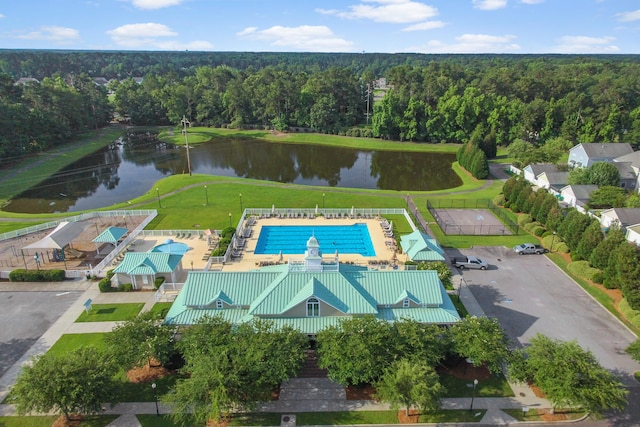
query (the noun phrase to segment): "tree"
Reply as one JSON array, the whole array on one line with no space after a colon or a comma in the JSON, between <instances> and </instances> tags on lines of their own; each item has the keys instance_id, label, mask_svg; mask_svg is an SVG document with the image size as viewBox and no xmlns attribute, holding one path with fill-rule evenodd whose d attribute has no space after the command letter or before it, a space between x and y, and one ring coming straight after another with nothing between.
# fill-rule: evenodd
<instances>
[{"instance_id":1,"label":"tree","mask_svg":"<svg viewBox=\"0 0 640 427\"><path fill-rule=\"evenodd\" d=\"M593 220L583 233L577 246L576 250L571 253L571 260L588 260L597 246L604 238L604 236L599 221Z\"/></svg>"},{"instance_id":2,"label":"tree","mask_svg":"<svg viewBox=\"0 0 640 427\"><path fill-rule=\"evenodd\" d=\"M601 186L620 186L620 175L619 171L614 164L607 162L597 162L587 168L575 168L569 172L569 184L591 184Z\"/></svg>"},{"instance_id":3,"label":"tree","mask_svg":"<svg viewBox=\"0 0 640 427\"><path fill-rule=\"evenodd\" d=\"M624 234L619 227L614 226L608 230L604 240L599 243L593 251L589 259L590 264L594 267L603 270L608 266L609 258L614 249L625 240Z\"/></svg>"},{"instance_id":4,"label":"tree","mask_svg":"<svg viewBox=\"0 0 640 427\"><path fill-rule=\"evenodd\" d=\"M611 186L607 185L599 188L591 193L589 201L589 208L596 209L617 208L626 206L625 205L627 194L623 187L615 186Z\"/></svg>"},{"instance_id":5,"label":"tree","mask_svg":"<svg viewBox=\"0 0 640 427\"><path fill-rule=\"evenodd\" d=\"M555 408L559 406L580 406L590 413L593 417L598 417L608 410L623 410L627 403L626 399L627 391L622 383L612 374L600 365L591 352L583 349L574 341L564 342L551 339L538 333L531 341L530 346L515 353L514 362L510 367L509 374L512 379L521 382L531 382L541 389L552 403Z\"/></svg>"},{"instance_id":6,"label":"tree","mask_svg":"<svg viewBox=\"0 0 640 427\"><path fill-rule=\"evenodd\" d=\"M317 338L318 366L328 370L328 374L331 379L343 385L356 385L370 383L379 378L383 368L388 367L395 357L396 335L391 324L387 321L379 320L372 316L366 316L358 318L352 318L342 321L339 326L331 326L319 332Z\"/></svg>"},{"instance_id":7,"label":"tree","mask_svg":"<svg viewBox=\"0 0 640 427\"><path fill-rule=\"evenodd\" d=\"M48 353L33 359L31 365L23 367L11 392L15 397L16 409L19 414L25 414L31 412L52 412L63 414L68 421L72 413L88 414L101 412L105 402L116 403L118 385L115 376L117 372L117 365L109 355L101 352L94 347L88 346L60 355Z\"/></svg>"},{"instance_id":8,"label":"tree","mask_svg":"<svg viewBox=\"0 0 640 427\"><path fill-rule=\"evenodd\" d=\"M636 339L633 343L628 346L625 350L633 359L639 362L640 362L640 339Z\"/></svg>"},{"instance_id":9,"label":"tree","mask_svg":"<svg viewBox=\"0 0 640 427\"><path fill-rule=\"evenodd\" d=\"M423 362L414 360L401 359L396 361L388 368L384 372L380 380L376 384L376 399L390 404L393 409L397 410L401 405L405 407L405 412L408 416L410 408L415 406L423 412L436 411L440 406L440 398L444 392L444 387L440 384L438 375L432 367Z\"/></svg>"},{"instance_id":10,"label":"tree","mask_svg":"<svg viewBox=\"0 0 640 427\"><path fill-rule=\"evenodd\" d=\"M119 324L113 329L112 333L107 335L106 340L109 346L113 351L114 357L120 365L128 368L139 367L147 364L151 365L153 359L163 365L170 361L175 352L174 338L175 328L167 325L163 325L161 320L152 312L145 312L131 320Z\"/></svg>"},{"instance_id":11,"label":"tree","mask_svg":"<svg viewBox=\"0 0 640 427\"><path fill-rule=\"evenodd\" d=\"M218 419L233 409L252 409L260 401L267 400L276 386L293 376L298 372L305 358L304 351L308 345L305 335L289 327L276 328L271 321L257 320L232 328L231 324L219 317L206 317L186 330L179 346L183 353L185 364L182 370L186 377L178 381L173 391L165 396L164 400L172 409L174 419L178 422L186 422L188 414L192 413L198 422L204 423L208 419Z\"/></svg>"},{"instance_id":12,"label":"tree","mask_svg":"<svg viewBox=\"0 0 640 427\"><path fill-rule=\"evenodd\" d=\"M497 320L484 317L467 316L459 322L451 327L450 332L454 351L461 356L467 358L472 359L474 366L479 366L486 365L491 372L497 373L501 372L504 363L509 359L511 352L509 348L509 342L504 331L499 324Z\"/></svg>"},{"instance_id":13,"label":"tree","mask_svg":"<svg viewBox=\"0 0 640 427\"><path fill-rule=\"evenodd\" d=\"M394 352L394 357L399 358L406 358L412 361L416 361L423 362L430 366L435 367L444 359L451 349L451 343L449 339L449 335L440 327L434 324L428 324L420 323L414 320L406 319L392 323L396 331L397 343Z\"/></svg>"},{"instance_id":14,"label":"tree","mask_svg":"<svg viewBox=\"0 0 640 427\"><path fill-rule=\"evenodd\" d=\"M428 262L422 261L417 265L417 270L433 270L437 271L438 277L446 289L452 289L452 273L450 268L445 262L441 261L432 261Z\"/></svg>"}]
</instances>

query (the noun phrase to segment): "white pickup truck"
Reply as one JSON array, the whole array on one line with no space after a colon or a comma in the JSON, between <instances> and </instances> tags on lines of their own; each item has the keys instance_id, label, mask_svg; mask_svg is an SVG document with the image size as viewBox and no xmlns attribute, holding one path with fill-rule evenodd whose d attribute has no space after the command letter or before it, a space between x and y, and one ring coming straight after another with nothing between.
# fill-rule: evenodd
<instances>
[{"instance_id":1,"label":"white pickup truck","mask_svg":"<svg viewBox=\"0 0 640 427\"><path fill-rule=\"evenodd\" d=\"M513 248L516 253L520 255L529 254L542 254L546 252L546 249L541 246L530 243L522 243L524 244L518 245Z\"/></svg>"},{"instance_id":2,"label":"white pickup truck","mask_svg":"<svg viewBox=\"0 0 640 427\"><path fill-rule=\"evenodd\" d=\"M485 270L489 267L486 261L479 259L474 256L463 256L461 257L451 257L451 264L456 267L462 269L476 269Z\"/></svg>"}]
</instances>

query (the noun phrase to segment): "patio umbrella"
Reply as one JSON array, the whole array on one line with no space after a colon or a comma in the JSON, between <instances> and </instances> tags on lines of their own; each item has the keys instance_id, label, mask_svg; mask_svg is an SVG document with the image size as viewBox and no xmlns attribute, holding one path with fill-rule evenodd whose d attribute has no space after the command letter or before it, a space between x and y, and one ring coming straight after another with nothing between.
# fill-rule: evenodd
<instances>
[{"instance_id":1,"label":"patio umbrella","mask_svg":"<svg viewBox=\"0 0 640 427\"><path fill-rule=\"evenodd\" d=\"M318 204L316 204L315 209L315 214L318 215Z\"/></svg>"},{"instance_id":2,"label":"patio umbrella","mask_svg":"<svg viewBox=\"0 0 640 427\"><path fill-rule=\"evenodd\" d=\"M271 213L274 214L275 212L275 204L272 205Z\"/></svg>"},{"instance_id":3,"label":"patio umbrella","mask_svg":"<svg viewBox=\"0 0 640 427\"><path fill-rule=\"evenodd\" d=\"M354 206L352 206L351 211L351 216L354 216Z\"/></svg>"},{"instance_id":4,"label":"patio umbrella","mask_svg":"<svg viewBox=\"0 0 640 427\"><path fill-rule=\"evenodd\" d=\"M283 256L282 249L279 253L279 262L282 262L283 260Z\"/></svg>"}]
</instances>

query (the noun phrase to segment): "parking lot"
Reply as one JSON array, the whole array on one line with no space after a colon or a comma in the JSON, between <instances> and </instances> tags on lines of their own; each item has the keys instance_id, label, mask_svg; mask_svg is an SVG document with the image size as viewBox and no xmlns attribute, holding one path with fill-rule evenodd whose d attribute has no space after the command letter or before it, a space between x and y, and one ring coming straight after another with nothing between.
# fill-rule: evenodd
<instances>
[{"instance_id":1,"label":"parking lot","mask_svg":"<svg viewBox=\"0 0 640 427\"><path fill-rule=\"evenodd\" d=\"M640 369L640 365L629 357L623 350L637 338L624 326L586 293L544 255L517 255L510 249L499 247L481 247L452 252L448 255L474 255L489 262L489 270L465 270L463 276L465 284L471 291L487 316L496 317L512 341L520 345L526 345L537 332L558 340L575 340L584 348L593 352L603 366L619 374L625 384L636 388L640 386L632 377L632 373Z\"/></svg>"}]
</instances>

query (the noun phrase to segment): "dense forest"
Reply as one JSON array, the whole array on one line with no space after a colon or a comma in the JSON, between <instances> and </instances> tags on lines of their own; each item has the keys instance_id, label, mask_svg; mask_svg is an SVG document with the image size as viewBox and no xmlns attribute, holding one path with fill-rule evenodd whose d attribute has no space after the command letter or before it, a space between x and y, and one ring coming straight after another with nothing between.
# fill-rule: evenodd
<instances>
[{"instance_id":1,"label":"dense forest","mask_svg":"<svg viewBox=\"0 0 640 427\"><path fill-rule=\"evenodd\" d=\"M561 138L569 142L628 142L637 146L640 139L640 56L485 55L360 54L193 52L97 52L0 50L0 71L5 73L0 81L0 158L22 155L61 143L71 133L104 125L112 112L135 125L178 124L185 114L192 124L234 127L267 127L281 130L303 128L320 132L434 143L471 141L491 157L497 145L505 146L519 139L542 146L548 140ZM14 86L10 83L20 77L35 77L43 82ZM107 89L90 83L93 76L113 79ZM379 85L382 77L386 78L387 85ZM144 77L141 83L131 77Z\"/></svg>"}]
</instances>

